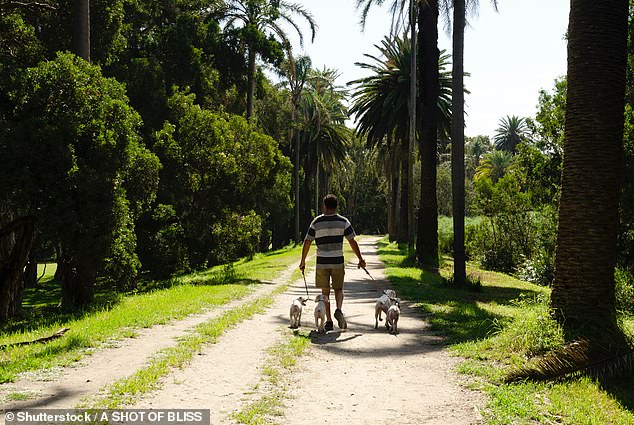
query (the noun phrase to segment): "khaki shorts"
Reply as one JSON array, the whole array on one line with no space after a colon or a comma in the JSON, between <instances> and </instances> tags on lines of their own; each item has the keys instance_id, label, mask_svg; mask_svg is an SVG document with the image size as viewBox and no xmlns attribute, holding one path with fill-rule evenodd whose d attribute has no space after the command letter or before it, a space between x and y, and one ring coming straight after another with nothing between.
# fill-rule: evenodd
<instances>
[{"instance_id":1,"label":"khaki shorts","mask_svg":"<svg viewBox=\"0 0 634 425\"><path fill-rule=\"evenodd\" d=\"M332 289L342 289L344 281L345 269L343 268L326 268L322 269L316 269L316 273L315 277L316 281L316 287L321 288L327 288L332 287ZM332 285L330 283L332 279Z\"/></svg>"}]
</instances>

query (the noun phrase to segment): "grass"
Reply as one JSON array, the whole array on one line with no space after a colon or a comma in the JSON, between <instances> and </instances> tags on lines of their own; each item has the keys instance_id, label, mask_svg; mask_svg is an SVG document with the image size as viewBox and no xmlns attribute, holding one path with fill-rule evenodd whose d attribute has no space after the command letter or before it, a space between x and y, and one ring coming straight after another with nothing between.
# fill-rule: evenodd
<instances>
[{"instance_id":1,"label":"grass","mask_svg":"<svg viewBox=\"0 0 634 425\"><path fill-rule=\"evenodd\" d=\"M133 294L100 293L93 307L84 311L68 313L61 311L57 305L59 301L55 291L59 291L59 284L51 279L43 280L34 288L30 288L25 292L24 314L21 318L3 325L1 330L0 345L10 345L0 352L0 383L14 381L19 373L68 365L78 360L95 349L122 338L135 336L138 329L165 323L221 305L252 292L256 283L268 282L297 260L301 248L295 247L264 254L258 254L252 259L239 261L229 269L224 266L215 267L205 271L177 277L167 282L158 282L155 289ZM64 337L46 343L10 347L11 343L33 340L53 333L63 327L71 328Z\"/></svg>"},{"instance_id":2,"label":"grass","mask_svg":"<svg viewBox=\"0 0 634 425\"><path fill-rule=\"evenodd\" d=\"M564 343L562 330L550 317L548 305L550 289L523 282L503 274L481 270L471 263L467 267L469 275L482 283L478 293L452 287L445 283L452 273L452 260L448 257L443 258L440 275L430 274L412 266L405 250L384 241L380 243L379 255L386 264L387 275L400 296L416 302L417 308L424 313L433 330L446 338L445 343L453 354L463 358L457 371L471 376L469 385L488 394L490 400L483 415L487 424L520 424L551 423L576 425L605 424L634 424L634 378L630 377L602 384L587 378L581 378L555 383L530 383L504 384L503 379L507 372L540 354L559 346ZM622 321L624 330L633 336L634 318L625 316Z\"/></svg>"},{"instance_id":3,"label":"grass","mask_svg":"<svg viewBox=\"0 0 634 425\"><path fill-rule=\"evenodd\" d=\"M181 338L177 345L163 350L156 354L146 367L142 368L129 377L117 381L109 387L106 396L95 401L84 402L82 407L101 408L113 409L132 404L142 395L157 389L160 385L160 379L168 374L174 368L183 368L190 362L192 357L206 346L215 343L228 330L245 320L265 311L273 302L276 296L282 293L287 289L288 285L284 284L279 286L269 294L248 303L241 308L229 311L219 317L198 325L194 331Z\"/></svg>"},{"instance_id":4,"label":"grass","mask_svg":"<svg viewBox=\"0 0 634 425\"><path fill-rule=\"evenodd\" d=\"M292 334L287 333L284 341L268 349L269 358L263 368L264 387L259 398L249 403L242 409L232 415L233 419L242 424L255 425L273 423L273 418L283 416L284 400L285 399L289 373L296 367L300 357L305 354L306 350L310 347L310 336L295 329Z\"/></svg>"}]
</instances>

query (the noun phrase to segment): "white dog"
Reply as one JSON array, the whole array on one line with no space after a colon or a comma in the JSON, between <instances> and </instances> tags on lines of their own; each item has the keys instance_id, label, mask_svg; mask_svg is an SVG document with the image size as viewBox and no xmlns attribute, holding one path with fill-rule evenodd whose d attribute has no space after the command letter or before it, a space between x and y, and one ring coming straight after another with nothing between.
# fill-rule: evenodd
<instances>
[{"instance_id":1,"label":"white dog","mask_svg":"<svg viewBox=\"0 0 634 425\"><path fill-rule=\"evenodd\" d=\"M400 315L400 303L398 299L389 307L386 316L386 323L390 329L390 333L395 334L399 331L397 329L397 325Z\"/></svg>"},{"instance_id":2,"label":"white dog","mask_svg":"<svg viewBox=\"0 0 634 425\"><path fill-rule=\"evenodd\" d=\"M320 294L315 297L315 301L316 305L314 310L315 324L319 333L325 333L326 308L325 305L325 298L323 294Z\"/></svg>"},{"instance_id":3,"label":"white dog","mask_svg":"<svg viewBox=\"0 0 634 425\"><path fill-rule=\"evenodd\" d=\"M301 326L301 318L303 306L305 306L308 299L304 299L304 298L300 296L291 303L290 310L290 328L297 328Z\"/></svg>"},{"instance_id":4,"label":"white dog","mask_svg":"<svg viewBox=\"0 0 634 425\"><path fill-rule=\"evenodd\" d=\"M384 292L382 296L377 299L375 306L375 329L379 328L378 327L378 321L382 321L381 312L385 313L386 318L389 307L393 304L393 300L396 299L396 291L389 289L383 291ZM388 327L387 321L385 326Z\"/></svg>"}]
</instances>

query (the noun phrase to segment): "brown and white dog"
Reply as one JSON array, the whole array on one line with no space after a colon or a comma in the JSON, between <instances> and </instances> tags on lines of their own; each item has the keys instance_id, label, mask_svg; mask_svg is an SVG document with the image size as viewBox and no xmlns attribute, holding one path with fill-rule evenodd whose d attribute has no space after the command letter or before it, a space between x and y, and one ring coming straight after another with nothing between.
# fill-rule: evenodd
<instances>
[{"instance_id":1,"label":"brown and white dog","mask_svg":"<svg viewBox=\"0 0 634 425\"><path fill-rule=\"evenodd\" d=\"M323 294L318 294L314 300L316 304L314 311L315 325L319 333L325 333L326 310L325 303L325 298Z\"/></svg>"},{"instance_id":2,"label":"brown and white dog","mask_svg":"<svg viewBox=\"0 0 634 425\"><path fill-rule=\"evenodd\" d=\"M398 334L398 326L397 326L400 315L400 300L396 299L396 300L388 309L386 316L386 324L388 328L392 334Z\"/></svg>"},{"instance_id":3,"label":"brown and white dog","mask_svg":"<svg viewBox=\"0 0 634 425\"><path fill-rule=\"evenodd\" d=\"M382 321L381 314L382 312L385 313L387 319L387 313L389 308L393 303L396 298L396 291L389 289L386 290L384 290L383 295L379 298L377 300L375 304L375 329L379 328L378 327L378 321ZM386 327L388 327L388 324L386 320Z\"/></svg>"},{"instance_id":4,"label":"brown and white dog","mask_svg":"<svg viewBox=\"0 0 634 425\"><path fill-rule=\"evenodd\" d=\"M301 326L301 320L302 310L308 300L300 296L293 301L290 307L290 328L297 328Z\"/></svg>"}]
</instances>

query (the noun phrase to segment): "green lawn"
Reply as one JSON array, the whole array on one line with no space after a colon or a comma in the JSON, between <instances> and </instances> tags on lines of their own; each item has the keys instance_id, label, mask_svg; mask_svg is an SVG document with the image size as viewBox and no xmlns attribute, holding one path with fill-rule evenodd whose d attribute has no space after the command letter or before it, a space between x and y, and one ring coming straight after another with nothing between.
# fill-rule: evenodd
<instances>
[{"instance_id":1,"label":"green lawn","mask_svg":"<svg viewBox=\"0 0 634 425\"><path fill-rule=\"evenodd\" d=\"M429 274L411 266L405 250L384 241L380 243L380 257L387 265L387 275L400 296L416 302L435 332L446 337L446 343L452 354L464 358L457 370L471 376L469 380L471 386L488 394L490 400L483 415L487 424L524 424L551 423L577 425L594 424L634 424L634 377L603 384L584 378L555 383L533 383L503 384L502 380L506 373L534 356L563 344L563 332L548 314L549 289L520 281L503 274L481 270L472 264L468 264L468 272L474 281L480 279L481 287L470 290L454 288L445 283L452 270L451 257L443 258L440 275ZM634 318L623 319L624 327L631 335L634 328Z\"/></svg>"}]
</instances>

